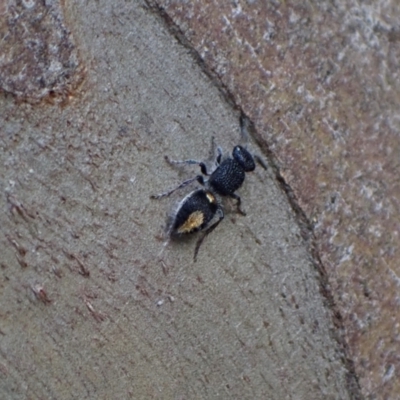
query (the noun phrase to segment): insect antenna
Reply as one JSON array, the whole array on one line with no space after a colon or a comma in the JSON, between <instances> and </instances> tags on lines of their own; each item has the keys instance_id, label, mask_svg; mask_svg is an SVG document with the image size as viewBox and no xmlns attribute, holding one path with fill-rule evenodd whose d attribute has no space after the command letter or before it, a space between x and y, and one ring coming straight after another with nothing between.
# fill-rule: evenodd
<instances>
[{"instance_id":1,"label":"insect antenna","mask_svg":"<svg viewBox=\"0 0 400 400\"><path fill-rule=\"evenodd\" d=\"M241 136L240 143L239 143L242 147L246 148L248 143L249 143L249 129L253 128L252 127L252 124L249 118L242 113L240 117L240 128Z\"/></svg>"}]
</instances>

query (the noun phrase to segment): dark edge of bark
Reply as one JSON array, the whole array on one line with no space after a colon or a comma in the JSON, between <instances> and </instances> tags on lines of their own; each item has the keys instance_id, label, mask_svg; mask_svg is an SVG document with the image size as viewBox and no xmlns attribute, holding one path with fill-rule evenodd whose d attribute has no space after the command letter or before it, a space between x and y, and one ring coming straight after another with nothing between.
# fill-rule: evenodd
<instances>
[{"instance_id":1,"label":"dark edge of bark","mask_svg":"<svg viewBox=\"0 0 400 400\"><path fill-rule=\"evenodd\" d=\"M310 254L310 259L319 276L320 291L325 300L325 304L331 311L333 325L337 329L331 333L334 340L338 343L339 347L342 351L342 360L347 372L346 377L347 389L350 396L355 400L361 400L364 398L361 391L358 377L356 374L354 362L351 357L349 347L344 336L345 329L343 323L343 318L331 292L328 275L319 255L316 237L315 237L312 223L299 205L293 190L286 182L280 172L280 169L273 153L266 142L256 130L252 123L249 130L251 135L264 153L279 185L285 194L291 207L295 214L304 241ZM164 8L158 4L156 0L144 0L145 7L158 17L165 27L188 52L204 73L218 89L225 101L235 110L239 113L241 117L245 117L251 120L236 102L235 96L231 93L215 72L210 69L200 55L192 45L185 35L168 14Z\"/></svg>"}]
</instances>

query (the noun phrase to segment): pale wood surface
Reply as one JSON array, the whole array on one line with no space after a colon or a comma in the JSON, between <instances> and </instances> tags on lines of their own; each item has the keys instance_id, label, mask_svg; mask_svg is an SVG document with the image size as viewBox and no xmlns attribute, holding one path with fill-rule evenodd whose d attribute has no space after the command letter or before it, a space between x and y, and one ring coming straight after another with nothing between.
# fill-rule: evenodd
<instances>
[{"instance_id":1,"label":"pale wood surface","mask_svg":"<svg viewBox=\"0 0 400 400\"><path fill-rule=\"evenodd\" d=\"M211 135L229 152L239 137L238 116L192 57L167 30L161 18L143 2L70 2L64 12L86 71L84 83L65 104L50 103L30 104L16 101L11 95L1 95L0 205L1 231L0 399L44 398L143 399L350 399L352 378L344 364L329 305L321 293L320 282L295 216L271 169L258 169L248 176L241 193L247 217L236 216L227 202L228 216L201 248L198 263L192 264L194 241L169 245L158 258L166 213L183 194L164 201L150 201L149 196L170 187L198 170L178 170L165 165L164 154L176 158L207 157Z\"/></svg>"}]
</instances>

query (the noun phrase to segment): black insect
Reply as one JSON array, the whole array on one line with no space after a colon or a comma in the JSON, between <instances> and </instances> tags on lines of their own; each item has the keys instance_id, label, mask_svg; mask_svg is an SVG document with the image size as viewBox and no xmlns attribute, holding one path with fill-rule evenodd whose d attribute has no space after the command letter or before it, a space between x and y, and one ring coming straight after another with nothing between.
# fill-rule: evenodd
<instances>
[{"instance_id":1,"label":"black insect","mask_svg":"<svg viewBox=\"0 0 400 400\"><path fill-rule=\"evenodd\" d=\"M246 172L252 172L255 168L255 157L265 169L265 165L259 158L254 156L246 149L245 145L238 145L233 148L232 157L222 159L222 151L220 147L215 148L214 138L212 138L212 152L214 168L210 171L207 167L205 162L190 159L182 161L170 160L166 155L165 160L171 164L199 164L202 175L198 175L183 182L175 188L162 194L151 196L151 198L156 199L168 196L176 191L185 187L196 180L204 187L193 191L181 200L175 211L171 216L167 224L167 232L170 237L174 238L200 231L204 232L197 241L194 254L194 261L196 261L199 249L205 238L217 227L224 217L224 213L221 202L220 196L228 196L236 200L238 214L247 215L241 207L241 198L236 192L244 182ZM241 117L241 124L242 140L247 143L247 134L248 121ZM205 176L210 177L205 180Z\"/></svg>"}]
</instances>

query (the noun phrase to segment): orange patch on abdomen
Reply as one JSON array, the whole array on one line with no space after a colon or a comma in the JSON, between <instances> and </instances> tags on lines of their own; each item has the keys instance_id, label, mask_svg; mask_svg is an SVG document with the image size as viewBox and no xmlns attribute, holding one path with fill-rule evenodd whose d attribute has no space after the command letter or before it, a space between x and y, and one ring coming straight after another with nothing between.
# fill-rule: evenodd
<instances>
[{"instance_id":1,"label":"orange patch on abdomen","mask_svg":"<svg viewBox=\"0 0 400 400\"><path fill-rule=\"evenodd\" d=\"M189 233L195 229L200 227L202 224L204 220L204 213L201 211L194 211L194 212L190 214L186 221L177 229L177 233Z\"/></svg>"}]
</instances>

